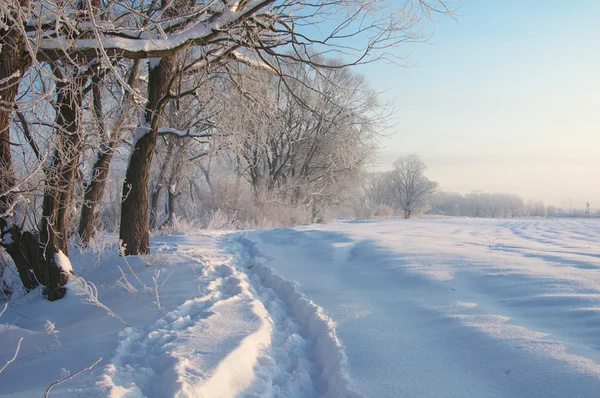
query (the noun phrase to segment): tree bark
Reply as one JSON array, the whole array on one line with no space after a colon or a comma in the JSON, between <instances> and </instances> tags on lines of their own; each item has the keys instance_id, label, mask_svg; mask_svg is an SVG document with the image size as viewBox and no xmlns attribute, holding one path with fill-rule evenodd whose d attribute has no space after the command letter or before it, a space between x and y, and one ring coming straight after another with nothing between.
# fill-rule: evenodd
<instances>
[{"instance_id":1,"label":"tree bark","mask_svg":"<svg viewBox=\"0 0 600 398\"><path fill-rule=\"evenodd\" d=\"M92 178L90 182L86 186L78 230L79 239L82 244L87 245L94 236L97 230L98 221L100 216L101 205L109 173L110 165L115 149L111 147L104 152L98 153L98 157L93 167Z\"/></svg>"},{"instance_id":2,"label":"tree bark","mask_svg":"<svg viewBox=\"0 0 600 398\"><path fill-rule=\"evenodd\" d=\"M38 260L39 245L37 237L29 232L23 232L15 219L14 208L18 199L13 190L16 185L16 181L12 162L9 125L10 127L10 116L14 109L15 99L23 76L30 64L30 59L25 50L24 37L15 29L0 29L0 98L2 102L0 106L0 228L1 238L0 242L14 262L25 290L30 290L38 286L38 277L39 273ZM21 0L20 5L26 8L29 2L28 0Z\"/></svg>"},{"instance_id":3,"label":"tree bark","mask_svg":"<svg viewBox=\"0 0 600 398\"><path fill-rule=\"evenodd\" d=\"M154 230L159 227L158 222L159 209L158 211L159 204L160 194L162 190L164 182L166 178L165 176L169 165L171 161L174 146L172 142L169 141L166 155L164 160L161 166L157 182L153 184L151 196L150 209L150 219L149 224L151 229Z\"/></svg>"},{"instance_id":4,"label":"tree bark","mask_svg":"<svg viewBox=\"0 0 600 398\"><path fill-rule=\"evenodd\" d=\"M162 190L162 186L159 182L155 184L153 184L151 196L150 209L150 213L149 215L150 219L149 224L151 229L154 230L158 227L158 206L159 202L160 194ZM160 177L159 180L160 182Z\"/></svg>"},{"instance_id":5,"label":"tree bark","mask_svg":"<svg viewBox=\"0 0 600 398\"><path fill-rule=\"evenodd\" d=\"M181 192L177 192L174 185L169 185L166 196L165 201L165 208L166 218L160 227L161 229L164 228L173 227L175 219L175 209L176 207L175 202L177 198L181 195Z\"/></svg>"},{"instance_id":6,"label":"tree bark","mask_svg":"<svg viewBox=\"0 0 600 398\"><path fill-rule=\"evenodd\" d=\"M161 59L158 65L150 70L148 78L148 100L143 121L138 127L136 134L138 138L134 145L127 170L123 188L123 196L121 213L120 238L125 246L124 255L149 254L149 233L148 212L149 208L148 187L149 174L156 142L161 115L165 104L165 96L168 91L174 65L174 56L169 56Z\"/></svg>"},{"instance_id":7,"label":"tree bark","mask_svg":"<svg viewBox=\"0 0 600 398\"><path fill-rule=\"evenodd\" d=\"M44 286L44 293L51 302L65 296L66 288L64 287L73 271L60 268L61 264L58 258L61 252L68 257L68 248L67 223L79 158L82 146L82 138L79 124L82 101L82 78L74 78L67 81L57 79L57 104L56 123L59 127L56 132L56 147L51 164L46 169L46 179L45 192L42 209L42 218L40 228L40 260L41 276L40 281Z\"/></svg>"}]
</instances>

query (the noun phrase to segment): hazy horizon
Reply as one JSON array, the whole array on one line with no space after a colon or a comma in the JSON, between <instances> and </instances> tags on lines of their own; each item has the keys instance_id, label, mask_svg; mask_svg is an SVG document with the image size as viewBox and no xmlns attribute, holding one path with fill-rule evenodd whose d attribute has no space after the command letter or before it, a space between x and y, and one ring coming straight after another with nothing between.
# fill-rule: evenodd
<instances>
[{"instance_id":1,"label":"hazy horizon","mask_svg":"<svg viewBox=\"0 0 600 398\"><path fill-rule=\"evenodd\" d=\"M596 18L600 13L600 2L584 1L573 7L559 1L491 1L466 3L459 12L459 21L445 20L438 23L429 44L421 43L404 47L404 54L410 53L409 67L404 68L388 64L372 64L360 68L377 91L384 91L382 99L395 102L394 127L388 131L377 169L390 169L394 158L414 152L428 165L426 176L440 183L441 190L464 193L475 190L512 193L558 206L582 208L588 200L593 207L600 208L600 188L595 183L600 177L600 160L595 152L600 121L600 102L597 91L600 86L600 50L597 45L600 33Z\"/></svg>"}]
</instances>

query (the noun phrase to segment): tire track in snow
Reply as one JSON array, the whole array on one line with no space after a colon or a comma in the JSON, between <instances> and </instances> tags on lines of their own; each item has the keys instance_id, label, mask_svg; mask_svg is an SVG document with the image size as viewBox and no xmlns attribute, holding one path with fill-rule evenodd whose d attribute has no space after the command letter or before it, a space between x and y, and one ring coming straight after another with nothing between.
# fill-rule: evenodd
<instances>
[{"instance_id":1,"label":"tire track in snow","mask_svg":"<svg viewBox=\"0 0 600 398\"><path fill-rule=\"evenodd\" d=\"M237 246L233 250L237 254L239 264L248 269L247 274L255 291L259 295L273 322L271 339L272 343L269 354L260 357L257 373L264 383L259 383L249 390L247 397L295 397L299 398L328 397L361 398L361 395L351 390L350 383L346 370L346 358L343 347L336 335L334 322L325 315L322 309L304 296L298 289L297 283L288 281L279 276L270 268L257 263L258 250L256 244L239 235L233 239Z\"/></svg>"},{"instance_id":2,"label":"tire track in snow","mask_svg":"<svg viewBox=\"0 0 600 398\"><path fill-rule=\"evenodd\" d=\"M153 325L141 329L127 328L120 333L121 339L115 356L105 370L104 378L99 384L109 396L114 397L228 397L235 396L241 387L250 385L254 379L252 358L257 358L269 345L270 326L263 306L255 299L245 276L230 265L231 258L222 255L208 256L192 251L192 255L181 254L202 267L198 280L202 296L188 300L156 321Z\"/></svg>"}]
</instances>

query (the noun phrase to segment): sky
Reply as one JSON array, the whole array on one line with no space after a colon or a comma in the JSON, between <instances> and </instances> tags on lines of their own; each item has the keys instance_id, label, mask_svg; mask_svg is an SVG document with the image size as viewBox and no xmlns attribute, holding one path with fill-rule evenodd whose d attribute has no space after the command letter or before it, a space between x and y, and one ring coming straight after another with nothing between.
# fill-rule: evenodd
<instances>
[{"instance_id":1,"label":"sky","mask_svg":"<svg viewBox=\"0 0 600 398\"><path fill-rule=\"evenodd\" d=\"M584 207L586 200L600 208L600 79L600 0L582 0L575 2L548 0L471 0L458 11L458 21L446 19L437 22L428 41L399 47L396 55L410 55L405 67L387 63L370 64L359 68L385 101L394 101L393 127L387 131L376 169L390 169L394 158L411 153L419 154L428 167L426 175L439 183L442 190L465 193L474 191L517 193L527 199L543 200L550 205Z\"/></svg>"}]
</instances>

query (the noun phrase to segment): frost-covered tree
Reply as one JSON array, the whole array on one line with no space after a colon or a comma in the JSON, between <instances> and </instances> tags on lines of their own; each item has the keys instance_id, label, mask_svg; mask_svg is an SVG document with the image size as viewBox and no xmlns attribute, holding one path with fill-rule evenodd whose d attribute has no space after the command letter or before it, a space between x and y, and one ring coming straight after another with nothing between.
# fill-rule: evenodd
<instances>
[{"instance_id":1,"label":"frost-covered tree","mask_svg":"<svg viewBox=\"0 0 600 398\"><path fill-rule=\"evenodd\" d=\"M399 206L403 212L404 218L408 219L416 211L422 208L425 204L430 195L434 193L437 188L438 184L427 179L424 175L426 168L424 163L419 156L413 154L407 156L401 157L394 162L394 168L391 175L395 192L395 198Z\"/></svg>"},{"instance_id":2,"label":"frost-covered tree","mask_svg":"<svg viewBox=\"0 0 600 398\"><path fill-rule=\"evenodd\" d=\"M149 249L148 218L148 177L162 113L167 102L182 95L181 78L197 71L237 62L246 64L285 77L281 62L289 59L308 65L315 71L331 69L332 65L321 64L320 57L323 53L342 56L336 68L372 61L385 55L385 50L401 42L418 38L424 22L435 12L447 13L449 9L443 1L405 1L400 3L384 0L314 0L308 1L284 0L226 1L190 2L165 0L161 2L153 1L150 6L141 1L139 13L148 16L149 23L143 27L135 26L134 32L142 30L144 34L136 36L126 33L126 38L108 42L103 39L102 44L106 52L130 58L150 57L148 81L148 99L145 112L136 131L132 153L123 188L120 236L126 246L126 254L147 253ZM81 44L75 51L86 53L92 50ZM319 30L314 27L325 20L331 21ZM195 90L189 89L182 94L193 94ZM95 30L105 32L97 24Z\"/></svg>"},{"instance_id":3,"label":"frost-covered tree","mask_svg":"<svg viewBox=\"0 0 600 398\"><path fill-rule=\"evenodd\" d=\"M0 195L0 226L2 230L2 244L16 264L25 287L29 289L40 283L44 285L44 293L51 301L63 297L65 293L64 286L72 272L68 257L68 226L79 161L83 143L83 119L84 99L91 79L98 71L99 59L68 53L45 47L43 42L79 39L88 39L77 27L89 24L98 9L98 1L49 3L24 0L12 0L0 4L0 94L3 100L0 112L0 133L7 144L0 148L2 172L0 186L4 187ZM22 189L27 178L19 180L12 157L10 125L14 111L19 120L22 132L43 172L43 198L38 229L39 234L24 230L23 215L18 206L24 198ZM43 159L39 144L34 141L32 129L50 131L50 138L43 142L50 159ZM25 103L35 121L27 120L19 110Z\"/></svg>"},{"instance_id":4,"label":"frost-covered tree","mask_svg":"<svg viewBox=\"0 0 600 398\"><path fill-rule=\"evenodd\" d=\"M238 111L234 117L226 117L219 128L228 133L229 151L240 173L250 184L257 203L266 205L279 204L290 206L303 206L311 209L314 221L318 219L320 210L332 204L343 200L344 193L359 182L359 171L376 149L378 134L386 119L375 95L362 77L347 70L334 68L315 74L303 63L293 62L281 67L286 75L284 86L274 74L247 70L233 77L230 93L224 100L229 104L236 103Z\"/></svg>"},{"instance_id":5,"label":"frost-covered tree","mask_svg":"<svg viewBox=\"0 0 600 398\"><path fill-rule=\"evenodd\" d=\"M1 242L16 264L26 289L42 283L49 299L62 298L70 272L67 242L74 230L71 226L81 193L83 205L79 233L84 243L92 234L112 155L126 125L121 120L131 113L130 104L143 108L134 130L131 152L123 186L120 236L126 246L125 254L148 253L149 177L157 140L162 130L180 135L180 131L163 123L163 112L168 103L199 95L199 87L219 73L228 73L230 66L240 64L263 70L281 78L281 83L293 93L295 79L284 72L283 62L289 60L306 65L314 74L327 75L331 70L376 60L389 54L387 50L402 42L420 39L423 28L434 13L450 14L447 2L436 0L407 0L400 2L388 0L283 0L138 0L8 0L0 2L0 209ZM98 142L97 158L87 182L83 188L82 158L90 142ZM339 58L334 65L322 62L324 53ZM15 159L16 149L22 149L23 167ZM199 130L190 128L185 135L194 136ZM34 208L34 212L23 211L24 205ZM328 21L319 30L314 27L323 21ZM135 82L144 80L145 89ZM318 193L320 188L316 186L310 190Z\"/></svg>"}]
</instances>

